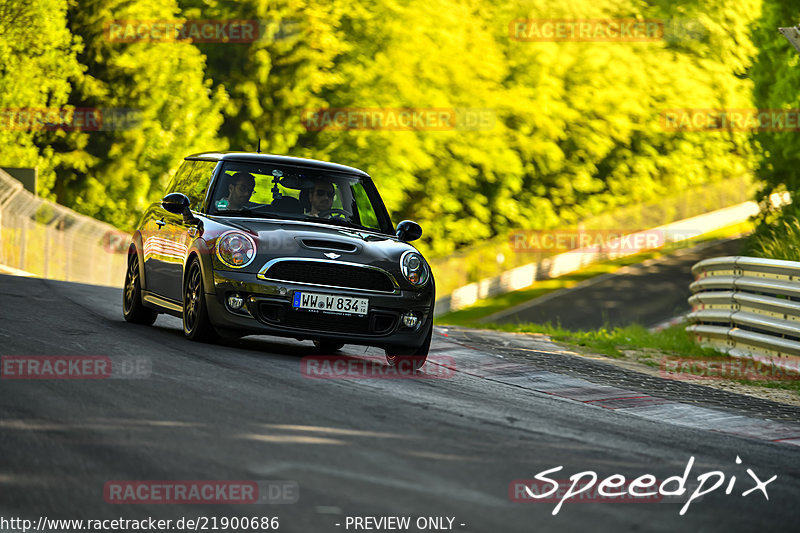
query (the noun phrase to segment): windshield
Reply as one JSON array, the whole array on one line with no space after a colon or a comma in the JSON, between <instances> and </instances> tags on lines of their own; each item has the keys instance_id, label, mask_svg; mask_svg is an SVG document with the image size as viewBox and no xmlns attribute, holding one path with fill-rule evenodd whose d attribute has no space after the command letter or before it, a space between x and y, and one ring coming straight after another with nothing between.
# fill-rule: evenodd
<instances>
[{"instance_id":1,"label":"windshield","mask_svg":"<svg viewBox=\"0 0 800 533\"><path fill-rule=\"evenodd\" d=\"M383 233L393 234L393 229L380 197L370 180L354 175L281 165L225 161L214 184L209 211L211 215L235 215L256 217L307 220L335 225L376 230Z\"/></svg>"}]
</instances>

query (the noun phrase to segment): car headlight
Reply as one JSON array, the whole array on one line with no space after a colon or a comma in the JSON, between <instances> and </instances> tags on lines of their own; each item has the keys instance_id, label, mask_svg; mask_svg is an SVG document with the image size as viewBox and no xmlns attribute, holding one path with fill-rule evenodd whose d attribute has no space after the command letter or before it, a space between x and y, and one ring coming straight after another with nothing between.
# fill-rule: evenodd
<instances>
[{"instance_id":1,"label":"car headlight","mask_svg":"<svg viewBox=\"0 0 800 533\"><path fill-rule=\"evenodd\" d=\"M422 287L427 283L430 277L430 273L429 268L420 254L412 251L407 251L400 257L400 265L403 276L415 287Z\"/></svg>"},{"instance_id":2,"label":"car headlight","mask_svg":"<svg viewBox=\"0 0 800 533\"><path fill-rule=\"evenodd\" d=\"M221 262L227 266L234 268L241 268L250 264L254 259L256 255L256 245L253 239L249 236L241 232L235 231L224 233L217 241L216 250L217 255Z\"/></svg>"}]
</instances>

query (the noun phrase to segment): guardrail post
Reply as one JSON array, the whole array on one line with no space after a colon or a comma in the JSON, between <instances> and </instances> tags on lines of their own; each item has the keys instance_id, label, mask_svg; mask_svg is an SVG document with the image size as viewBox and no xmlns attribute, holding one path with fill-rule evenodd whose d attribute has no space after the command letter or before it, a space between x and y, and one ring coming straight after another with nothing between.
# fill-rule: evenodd
<instances>
[{"instance_id":1,"label":"guardrail post","mask_svg":"<svg viewBox=\"0 0 800 533\"><path fill-rule=\"evenodd\" d=\"M45 226L44 244L43 273L43 277L47 278L49 274L49 267L50 243L50 226Z\"/></svg>"},{"instance_id":2,"label":"guardrail post","mask_svg":"<svg viewBox=\"0 0 800 533\"><path fill-rule=\"evenodd\" d=\"M27 232L28 220L26 216L23 220L21 229L20 254L18 265L18 269L24 270L25 268L26 244L27 240Z\"/></svg>"},{"instance_id":3,"label":"guardrail post","mask_svg":"<svg viewBox=\"0 0 800 533\"><path fill-rule=\"evenodd\" d=\"M113 278L114 254L110 250L106 250L106 255L108 259L107 278L107 284L110 285L114 282Z\"/></svg>"},{"instance_id":4,"label":"guardrail post","mask_svg":"<svg viewBox=\"0 0 800 533\"><path fill-rule=\"evenodd\" d=\"M64 280L69 281L70 272L70 268L72 265L72 235L62 231L61 234L61 246L64 250Z\"/></svg>"}]
</instances>

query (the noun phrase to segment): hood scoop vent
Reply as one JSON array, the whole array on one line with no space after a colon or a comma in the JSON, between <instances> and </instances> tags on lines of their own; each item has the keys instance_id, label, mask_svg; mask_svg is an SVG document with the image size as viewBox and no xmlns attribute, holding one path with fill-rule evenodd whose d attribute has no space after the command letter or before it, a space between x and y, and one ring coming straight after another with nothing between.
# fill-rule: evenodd
<instances>
[{"instance_id":1,"label":"hood scoop vent","mask_svg":"<svg viewBox=\"0 0 800 533\"><path fill-rule=\"evenodd\" d=\"M318 239L301 239L302 245L307 248L325 250L334 250L353 253L357 251L358 247L354 244L346 242Z\"/></svg>"}]
</instances>

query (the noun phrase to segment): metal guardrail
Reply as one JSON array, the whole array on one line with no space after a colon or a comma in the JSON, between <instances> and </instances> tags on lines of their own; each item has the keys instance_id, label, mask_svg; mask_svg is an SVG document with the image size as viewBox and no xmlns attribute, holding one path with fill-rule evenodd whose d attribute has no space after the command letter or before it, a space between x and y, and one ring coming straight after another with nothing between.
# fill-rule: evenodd
<instances>
[{"instance_id":1,"label":"metal guardrail","mask_svg":"<svg viewBox=\"0 0 800 533\"><path fill-rule=\"evenodd\" d=\"M689 299L693 310L687 317L690 324L686 329L696 337L699 342L736 357L747 358L769 363L778 367L796 369L800 360L800 262L767 259L739 256L709 258L699 262L691 269L697 280L689 286L693 294Z\"/></svg>"},{"instance_id":2,"label":"metal guardrail","mask_svg":"<svg viewBox=\"0 0 800 533\"><path fill-rule=\"evenodd\" d=\"M77 213L61 205L39 198L23 188L22 184L0 169L0 271L24 273L40 277L98 285L121 287L123 283L126 259L124 234L112 226Z\"/></svg>"}]
</instances>

